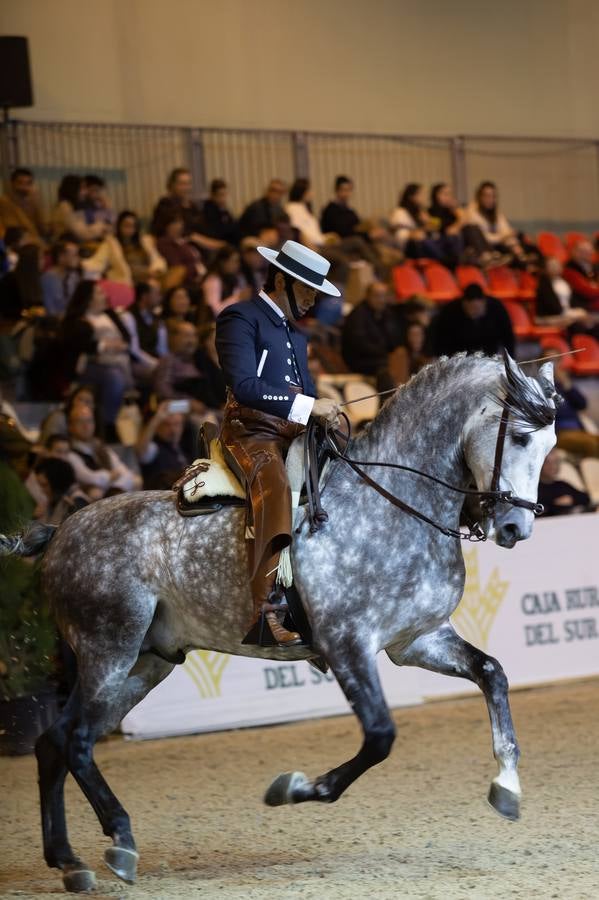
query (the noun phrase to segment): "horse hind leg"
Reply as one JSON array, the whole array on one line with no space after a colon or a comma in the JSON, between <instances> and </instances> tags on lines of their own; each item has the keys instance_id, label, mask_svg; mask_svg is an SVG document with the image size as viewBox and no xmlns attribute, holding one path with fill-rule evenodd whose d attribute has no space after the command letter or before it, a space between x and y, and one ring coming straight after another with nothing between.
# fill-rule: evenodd
<instances>
[{"instance_id":1,"label":"horse hind leg","mask_svg":"<svg viewBox=\"0 0 599 900\"><path fill-rule=\"evenodd\" d=\"M394 651L393 646L386 649L391 660L398 665L418 666L442 674L469 679L478 685L485 697L491 724L494 755L500 772L492 781L488 796L489 803L498 814L511 821L519 820L521 791L517 767L520 753L516 738L509 705L507 679L499 662L473 646L460 637L450 624L446 623L436 631L418 638L406 649Z\"/></svg>"},{"instance_id":2,"label":"horse hind leg","mask_svg":"<svg viewBox=\"0 0 599 900\"><path fill-rule=\"evenodd\" d=\"M353 758L311 782L302 772L285 773L278 776L269 787L263 800L266 804L272 806L309 801L334 802L359 777L371 767L383 761L389 755L395 736L395 728L387 707L378 676L375 657L349 648L344 652L337 646L334 652L327 653L327 658L350 705L361 723L364 737L361 748Z\"/></svg>"}]
</instances>

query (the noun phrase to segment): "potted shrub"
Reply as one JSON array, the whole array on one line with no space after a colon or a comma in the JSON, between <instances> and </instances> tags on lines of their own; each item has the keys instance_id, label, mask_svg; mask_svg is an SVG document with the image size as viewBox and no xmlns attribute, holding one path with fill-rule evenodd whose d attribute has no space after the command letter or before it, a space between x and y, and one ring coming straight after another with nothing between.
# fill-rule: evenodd
<instances>
[{"instance_id":1,"label":"potted shrub","mask_svg":"<svg viewBox=\"0 0 599 900\"><path fill-rule=\"evenodd\" d=\"M21 559L7 558L0 565L0 754L20 754L32 752L36 738L50 725L57 715L56 689L52 677L55 665L56 645L56 629L46 604L41 599L39 589L39 568Z\"/></svg>"}]
</instances>

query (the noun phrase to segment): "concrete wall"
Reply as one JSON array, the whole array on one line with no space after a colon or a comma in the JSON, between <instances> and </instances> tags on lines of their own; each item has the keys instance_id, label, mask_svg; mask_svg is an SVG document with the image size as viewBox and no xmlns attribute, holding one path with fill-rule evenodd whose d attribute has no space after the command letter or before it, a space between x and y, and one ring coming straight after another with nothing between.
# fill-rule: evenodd
<instances>
[{"instance_id":1,"label":"concrete wall","mask_svg":"<svg viewBox=\"0 0 599 900\"><path fill-rule=\"evenodd\" d=\"M321 0L101 0L20 0L0 4L0 33L29 36L36 106L14 114L38 119L229 126L433 134L477 133L599 137L599 52L599 4L594 0Z\"/></svg>"}]
</instances>

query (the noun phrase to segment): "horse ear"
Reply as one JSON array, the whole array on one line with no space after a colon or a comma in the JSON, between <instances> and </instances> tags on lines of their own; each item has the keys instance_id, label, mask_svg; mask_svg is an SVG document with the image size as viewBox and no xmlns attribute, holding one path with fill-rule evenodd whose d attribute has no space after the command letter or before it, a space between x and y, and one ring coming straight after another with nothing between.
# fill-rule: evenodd
<instances>
[{"instance_id":1,"label":"horse ear","mask_svg":"<svg viewBox=\"0 0 599 900\"><path fill-rule=\"evenodd\" d=\"M517 377L521 377L523 373L515 360L511 356L507 350L503 347L503 358L506 374L511 373Z\"/></svg>"},{"instance_id":2,"label":"horse ear","mask_svg":"<svg viewBox=\"0 0 599 900\"><path fill-rule=\"evenodd\" d=\"M554 366L551 361L547 361L540 366L538 372L539 377L544 378L549 381L551 385L555 386L554 375Z\"/></svg>"}]
</instances>

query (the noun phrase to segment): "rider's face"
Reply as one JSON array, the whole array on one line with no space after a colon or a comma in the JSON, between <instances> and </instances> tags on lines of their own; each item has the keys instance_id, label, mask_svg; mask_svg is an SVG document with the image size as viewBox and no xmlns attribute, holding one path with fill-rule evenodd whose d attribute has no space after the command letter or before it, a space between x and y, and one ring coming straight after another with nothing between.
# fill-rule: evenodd
<instances>
[{"instance_id":1,"label":"rider's face","mask_svg":"<svg viewBox=\"0 0 599 900\"><path fill-rule=\"evenodd\" d=\"M296 303L300 313L302 316L307 314L315 304L317 295L317 290L302 282L295 280L293 283L293 290Z\"/></svg>"}]
</instances>

